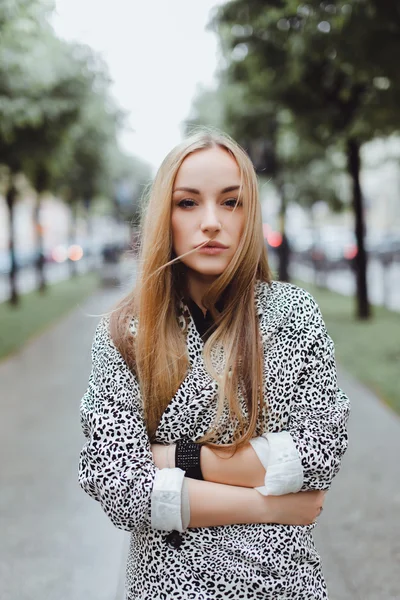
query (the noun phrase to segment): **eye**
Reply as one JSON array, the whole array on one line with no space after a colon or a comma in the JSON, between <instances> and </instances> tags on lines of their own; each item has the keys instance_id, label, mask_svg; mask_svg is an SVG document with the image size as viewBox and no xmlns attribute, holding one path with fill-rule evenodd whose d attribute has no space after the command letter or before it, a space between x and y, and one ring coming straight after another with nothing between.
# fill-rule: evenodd
<instances>
[{"instance_id":1,"label":"eye","mask_svg":"<svg viewBox=\"0 0 400 600\"><path fill-rule=\"evenodd\" d=\"M189 199L184 199L180 201L179 201L177 205L178 206L184 209L187 208L193 208L191 207L195 206L195 202L193 200Z\"/></svg>"},{"instance_id":2,"label":"eye","mask_svg":"<svg viewBox=\"0 0 400 600\"><path fill-rule=\"evenodd\" d=\"M224 200L224 204L228 206L233 208L237 206L241 206L242 204L242 202L237 198L231 198L225 201Z\"/></svg>"}]
</instances>

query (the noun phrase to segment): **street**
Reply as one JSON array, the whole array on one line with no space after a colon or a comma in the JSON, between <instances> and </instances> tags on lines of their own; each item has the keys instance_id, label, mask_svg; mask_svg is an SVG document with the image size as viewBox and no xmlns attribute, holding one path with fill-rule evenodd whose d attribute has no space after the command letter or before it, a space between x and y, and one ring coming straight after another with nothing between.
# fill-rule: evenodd
<instances>
[{"instance_id":1,"label":"street","mask_svg":"<svg viewBox=\"0 0 400 600\"><path fill-rule=\"evenodd\" d=\"M20 294L28 293L34 290L37 284L36 275L36 270L32 267L28 267L20 270L17 275L17 288ZM50 263L45 265L45 272L48 283L55 283L69 278L71 271L69 263ZM4 274L0 274L0 302L3 302L7 300L9 295L9 286L8 275ZM76 266L78 273L83 273L87 271L89 266L89 262L83 258L82 260L76 263Z\"/></svg>"},{"instance_id":2,"label":"street","mask_svg":"<svg viewBox=\"0 0 400 600\"><path fill-rule=\"evenodd\" d=\"M0 526L2 540L0 554L1 600L122 600L124 565L128 535L114 528L97 503L84 494L77 484L78 455L84 441L79 422L79 401L87 386L90 367L90 346L99 315L111 307L122 292L100 291L51 329L31 342L18 354L0 364L0 377L2 382L0 436L1 483L0 504ZM350 443L341 471L328 495L315 535L317 548L321 553L331 600L398 600L400 587L399 561L400 557L400 492L399 488L400 420L369 391L340 369L340 383L352 401L352 412L349 424Z\"/></svg>"},{"instance_id":3,"label":"street","mask_svg":"<svg viewBox=\"0 0 400 600\"><path fill-rule=\"evenodd\" d=\"M394 263L386 269L383 269L379 261L370 260L368 274L369 293L371 303L375 305L383 305L392 310L400 312L400 263ZM333 291L346 295L354 295L355 289L355 280L353 272L349 269L339 269L324 275L324 284ZM315 274L313 268L297 261L293 260L290 266L291 278L309 283L315 283ZM66 279L70 276L70 266L66 263L51 263L46 266L46 273L49 284ZM34 268L25 268L19 272L17 281L19 293L27 293L35 289L36 283L36 274ZM7 276L3 274L0 277L0 302L6 301L9 294L9 285ZM87 270L89 265L88 261L82 260L77 263L78 272L83 273ZM270 257L272 267L276 269L276 257ZM123 259L121 264L131 261Z\"/></svg>"},{"instance_id":4,"label":"street","mask_svg":"<svg viewBox=\"0 0 400 600\"><path fill-rule=\"evenodd\" d=\"M90 367L90 346L98 318L89 316L102 313L111 307L119 294L113 291L100 294L68 316L45 334L33 340L18 354L0 364L1 394L0 448L1 474L0 503L0 525L1 537L0 562L1 600L114 600L121 576L124 534L116 529L103 514L99 505L81 490L77 481L79 451L84 441L79 422L79 401L87 386Z\"/></svg>"}]
</instances>

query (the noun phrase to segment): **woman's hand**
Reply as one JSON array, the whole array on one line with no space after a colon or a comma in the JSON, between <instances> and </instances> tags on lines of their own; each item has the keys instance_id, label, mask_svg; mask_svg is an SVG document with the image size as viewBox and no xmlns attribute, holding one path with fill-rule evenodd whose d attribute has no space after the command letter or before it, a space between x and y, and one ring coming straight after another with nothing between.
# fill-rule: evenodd
<instances>
[{"instance_id":1,"label":"woman's hand","mask_svg":"<svg viewBox=\"0 0 400 600\"><path fill-rule=\"evenodd\" d=\"M153 457L153 461L156 467L160 469L167 468L175 468L175 444L168 445L158 444L151 444L151 450Z\"/></svg>"},{"instance_id":2,"label":"woman's hand","mask_svg":"<svg viewBox=\"0 0 400 600\"><path fill-rule=\"evenodd\" d=\"M316 518L321 514L326 492L327 491L309 491L305 492L292 493L280 496L265 496L266 508L266 522L287 525L308 525L315 522Z\"/></svg>"}]
</instances>

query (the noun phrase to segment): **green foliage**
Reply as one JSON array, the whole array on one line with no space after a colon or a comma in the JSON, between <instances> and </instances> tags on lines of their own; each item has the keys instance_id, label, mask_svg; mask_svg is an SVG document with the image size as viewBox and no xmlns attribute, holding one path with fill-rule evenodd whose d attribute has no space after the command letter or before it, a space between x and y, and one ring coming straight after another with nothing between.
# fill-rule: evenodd
<instances>
[{"instance_id":1,"label":"green foliage","mask_svg":"<svg viewBox=\"0 0 400 600\"><path fill-rule=\"evenodd\" d=\"M375 319L368 323L356 321L352 318L354 307L354 302L351 298L301 282L296 282L314 295L321 309L327 328L335 343L337 360L351 373L375 392L379 398L400 414L400 393L398 383L398 375L400 355L400 320L398 314L381 307L374 307Z\"/></svg>"},{"instance_id":2,"label":"green foliage","mask_svg":"<svg viewBox=\"0 0 400 600\"><path fill-rule=\"evenodd\" d=\"M276 143L276 151L280 166L280 176L284 182L286 201L295 203L307 208L318 202L323 201L327 203L333 211L339 211L343 209L347 198L343 196L343 162L341 150L336 147L325 147L300 135L295 126L295 122L280 123Z\"/></svg>"},{"instance_id":3,"label":"green foliage","mask_svg":"<svg viewBox=\"0 0 400 600\"><path fill-rule=\"evenodd\" d=\"M115 157L123 154L118 146L117 136L124 123L124 115L112 99L110 93L110 79L105 62L87 46L64 42L57 37L47 21L53 5L47 0L3 0L0 7L0 163L7 165L14 172L23 170L38 191L63 187L69 200L89 202L97 194L112 196L114 192L114 180L118 173Z\"/></svg>"},{"instance_id":4,"label":"green foliage","mask_svg":"<svg viewBox=\"0 0 400 600\"><path fill-rule=\"evenodd\" d=\"M134 227L138 226L140 222L143 206L143 200L150 184L152 179L152 170L148 164L136 157L128 156L124 154L116 149L110 157L110 165L113 173L115 213L124 220L128 219Z\"/></svg>"},{"instance_id":5,"label":"green foliage","mask_svg":"<svg viewBox=\"0 0 400 600\"><path fill-rule=\"evenodd\" d=\"M42 253L42 229L39 222L41 194L45 191L62 192L65 199L73 206L70 238L74 238L73 227L74 219L79 211L78 205L83 205L87 217L94 197L109 198L109 204L114 205L115 183L119 176L115 156L123 157L116 138L124 122L124 116L111 97L108 71L102 59L87 46L63 41L56 36L48 20L54 5L48 0L3 0L0 4L0 165L5 165L10 175L5 191L10 218L11 299L15 304L18 299L15 276L17 268L14 250L13 214L17 191L15 184L18 173L24 172L37 192L37 199L34 214L34 227L37 237L37 268L41 278L40 288L45 289Z\"/></svg>"},{"instance_id":6,"label":"green foliage","mask_svg":"<svg viewBox=\"0 0 400 600\"><path fill-rule=\"evenodd\" d=\"M311 139L304 137L296 127L296 123L290 111L277 108L276 104L267 98L263 99L261 93L256 97L252 97L245 83L231 82L223 71L220 75L220 85L214 89L203 88L193 103L191 115L186 124L186 131L190 132L193 127L200 126L214 127L227 131L249 152L260 176L271 177L284 187L287 200L308 207L317 202L323 200L328 203L333 210L340 210L343 206L338 185L342 178L342 165L336 166L333 156L341 152L337 148L334 152Z\"/></svg>"},{"instance_id":7,"label":"green foliage","mask_svg":"<svg viewBox=\"0 0 400 600\"><path fill-rule=\"evenodd\" d=\"M323 2L314 0L300 4L291 0L281 1L251 2L236 0L220 7L214 24L223 39L229 75L233 81L246 82L249 96L257 103L260 98L290 109L296 117L296 121L318 142L329 143L341 137L355 137L361 142L392 131L400 126L400 117L397 109L400 99L400 71L394 67L393 56L400 56L400 10L395 4L376 0Z\"/></svg>"},{"instance_id":8,"label":"green foliage","mask_svg":"<svg viewBox=\"0 0 400 600\"><path fill-rule=\"evenodd\" d=\"M89 94L85 100L78 118L70 129L57 156L58 172L56 182L66 192L65 197L73 202L80 201L87 203L91 201L96 194L103 193L107 195L113 192L110 188L109 156L110 146L116 147L117 143L116 139L119 114L113 106L107 106L108 98L99 94Z\"/></svg>"},{"instance_id":9,"label":"green foliage","mask_svg":"<svg viewBox=\"0 0 400 600\"><path fill-rule=\"evenodd\" d=\"M308 141L317 148L340 147L347 158L347 170L352 187L355 228L358 250L355 263L359 317L366 320L370 315L367 289L364 210L360 179L360 146L377 136L387 135L400 130L400 72L392 57L400 56L400 7L398 3L379 0L307 0L301 4L294 0L233 0L219 7L212 24L219 34L226 64L224 79L245 86L244 103L247 115L243 118L244 128L257 144L268 141L269 147L263 151L263 163L268 158L274 167L282 200L281 214L285 213L284 182L284 171L279 153L279 141L276 127L280 122L282 111L290 114L300 139ZM333 201L337 198L332 177L325 195ZM272 120L272 127L263 127L266 119ZM235 119L231 118L232 127L238 129ZM322 185L327 180L322 176Z\"/></svg>"},{"instance_id":10,"label":"green foliage","mask_svg":"<svg viewBox=\"0 0 400 600\"><path fill-rule=\"evenodd\" d=\"M226 112L228 108L231 89L231 87L226 87L221 84L216 88L210 89L204 86L199 87L191 109L191 113L185 124L185 130L187 135L195 128L200 126L213 127L219 129L223 129L226 121Z\"/></svg>"},{"instance_id":11,"label":"green foliage","mask_svg":"<svg viewBox=\"0 0 400 600\"><path fill-rule=\"evenodd\" d=\"M0 162L9 166L13 172L22 169L35 176L35 171L39 166L41 170L50 170L52 154L60 142L60 138L77 117L85 88L88 84L82 72L82 65L71 57L71 48L56 38L46 19L48 7L46 3L35 1L27 4L20 2L8 2L13 19L3 20L3 34L0 45Z\"/></svg>"}]
</instances>

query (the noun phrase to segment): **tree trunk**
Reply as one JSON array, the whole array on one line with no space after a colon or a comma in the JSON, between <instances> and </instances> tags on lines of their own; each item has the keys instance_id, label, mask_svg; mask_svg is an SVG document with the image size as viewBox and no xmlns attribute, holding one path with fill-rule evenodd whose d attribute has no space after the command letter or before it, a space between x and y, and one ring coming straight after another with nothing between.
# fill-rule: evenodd
<instances>
[{"instance_id":1,"label":"tree trunk","mask_svg":"<svg viewBox=\"0 0 400 600\"><path fill-rule=\"evenodd\" d=\"M87 246L85 250L85 254L84 259L86 264L85 267L88 272L94 271L95 263L95 259L93 246L92 242L93 234L93 228L91 211L92 205L92 197L88 196L84 201L86 224L86 236Z\"/></svg>"},{"instance_id":2,"label":"tree trunk","mask_svg":"<svg viewBox=\"0 0 400 600\"><path fill-rule=\"evenodd\" d=\"M280 232L283 240L278 248L278 277L280 281L289 282L290 280L289 270L290 250L288 239L286 233L286 200L282 183L279 181L278 186L280 197L280 209L279 213L280 227Z\"/></svg>"},{"instance_id":3,"label":"tree trunk","mask_svg":"<svg viewBox=\"0 0 400 600\"><path fill-rule=\"evenodd\" d=\"M6 201L9 213L9 253L11 266L9 276L10 294L9 301L10 305L15 306L19 305L19 298L16 281L18 268L15 251L15 228L14 215L15 201L17 197L17 190L13 181L12 180L10 186L8 189L6 195Z\"/></svg>"},{"instance_id":4,"label":"tree trunk","mask_svg":"<svg viewBox=\"0 0 400 600\"><path fill-rule=\"evenodd\" d=\"M44 266L45 262L43 243L43 229L40 221L41 199L41 192L37 192L36 202L34 210L34 224L36 239L36 255L37 253L36 264L37 290L41 293L44 293L47 289L47 285Z\"/></svg>"},{"instance_id":5,"label":"tree trunk","mask_svg":"<svg viewBox=\"0 0 400 600\"><path fill-rule=\"evenodd\" d=\"M348 171L352 179L353 189L353 206L355 218L355 231L358 250L355 260L356 288L357 311L356 316L360 319L368 319L372 315L368 298L367 279L367 256L364 243L365 228L362 193L360 183L360 145L356 139L350 138L347 143Z\"/></svg>"},{"instance_id":6,"label":"tree trunk","mask_svg":"<svg viewBox=\"0 0 400 600\"><path fill-rule=\"evenodd\" d=\"M41 204L43 192L47 189L49 181L49 175L47 169L43 166L41 166L36 173L35 182L35 186L37 194L34 212L34 223L36 239L36 251L37 255L36 262L37 284L37 288L40 293L44 293L47 289L47 284L45 270L45 263L43 237L43 228L40 220Z\"/></svg>"},{"instance_id":7,"label":"tree trunk","mask_svg":"<svg viewBox=\"0 0 400 600\"><path fill-rule=\"evenodd\" d=\"M69 246L75 245L76 241L77 214L77 202L72 202L70 206L71 212L71 217L69 231ZM69 258L68 260L70 267L70 276L73 277L77 276L78 273L77 268L77 263Z\"/></svg>"}]
</instances>

